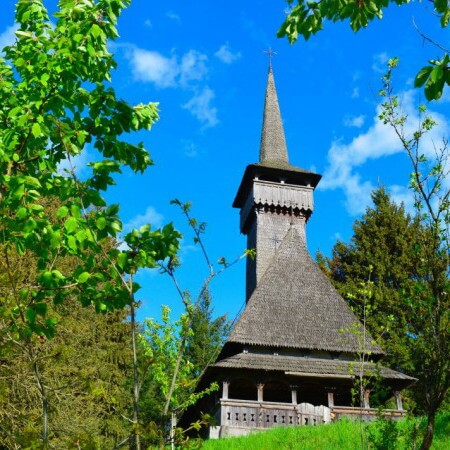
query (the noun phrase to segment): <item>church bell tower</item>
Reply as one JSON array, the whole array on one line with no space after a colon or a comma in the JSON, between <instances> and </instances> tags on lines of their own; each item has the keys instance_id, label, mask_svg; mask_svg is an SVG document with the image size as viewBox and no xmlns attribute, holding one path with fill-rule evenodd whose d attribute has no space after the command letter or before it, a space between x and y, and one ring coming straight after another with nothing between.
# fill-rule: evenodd
<instances>
[{"instance_id":1,"label":"church bell tower","mask_svg":"<svg viewBox=\"0 0 450 450\"><path fill-rule=\"evenodd\" d=\"M272 68L270 63L266 88L259 162L247 166L232 207L240 208L240 231L247 236L247 248L256 250L256 256L255 260L247 259L246 276L246 300L248 301L263 274L269 265L277 249L290 227L296 227L306 243L305 225L313 211L313 192L321 177L320 175L289 164L287 148L274 80Z\"/></svg>"}]
</instances>

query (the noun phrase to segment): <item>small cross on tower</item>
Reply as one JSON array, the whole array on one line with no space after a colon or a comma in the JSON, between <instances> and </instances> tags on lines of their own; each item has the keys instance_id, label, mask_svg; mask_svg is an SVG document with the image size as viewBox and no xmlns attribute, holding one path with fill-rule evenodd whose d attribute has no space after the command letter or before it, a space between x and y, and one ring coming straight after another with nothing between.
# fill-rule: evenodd
<instances>
[{"instance_id":1,"label":"small cross on tower","mask_svg":"<svg viewBox=\"0 0 450 450\"><path fill-rule=\"evenodd\" d=\"M277 250L278 245L281 241L277 235L278 234L274 233L273 237L269 238L272 243L273 243L275 251L276 250Z\"/></svg>"},{"instance_id":2,"label":"small cross on tower","mask_svg":"<svg viewBox=\"0 0 450 450\"><path fill-rule=\"evenodd\" d=\"M269 66L271 69L272 65L272 57L276 55L277 55L277 51L276 53L270 46L269 49L264 51L268 56L269 58Z\"/></svg>"}]
</instances>

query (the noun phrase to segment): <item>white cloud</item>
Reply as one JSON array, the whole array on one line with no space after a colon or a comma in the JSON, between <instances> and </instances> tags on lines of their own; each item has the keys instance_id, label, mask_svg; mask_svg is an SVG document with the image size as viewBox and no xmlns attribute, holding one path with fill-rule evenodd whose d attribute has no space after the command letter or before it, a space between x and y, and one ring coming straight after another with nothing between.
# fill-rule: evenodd
<instances>
[{"instance_id":1,"label":"white cloud","mask_svg":"<svg viewBox=\"0 0 450 450\"><path fill-rule=\"evenodd\" d=\"M144 21L144 25L150 28L154 27L153 26L153 24L151 20L149 19L147 19Z\"/></svg>"},{"instance_id":2,"label":"white cloud","mask_svg":"<svg viewBox=\"0 0 450 450\"><path fill-rule=\"evenodd\" d=\"M187 103L181 106L187 110L203 124L204 128L213 127L218 123L217 110L212 104L215 95L213 90L204 84L208 76L207 55L192 49L185 53L180 57L175 54L167 57L158 52L141 49L134 46L127 46L127 57L130 61L134 78L140 81L153 83L160 88L180 88L195 94Z\"/></svg>"},{"instance_id":3,"label":"white cloud","mask_svg":"<svg viewBox=\"0 0 450 450\"><path fill-rule=\"evenodd\" d=\"M357 98L361 97L360 96L360 92L359 87L353 87L352 94L351 92L351 97L352 99Z\"/></svg>"},{"instance_id":4,"label":"white cloud","mask_svg":"<svg viewBox=\"0 0 450 450\"><path fill-rule=\"evenodd\" d=\"M197 146L192 140L183 140L182 143L184 146L184 154L188 157L192 158L197 156L198 155L198 151Z\"/></svg>"},{"instance_id":5,"label":"white cloud","mask_svg":"<svg viewBox=\"0 0 450 450\"><path fill-rule=\"evenodd\" d=\"M154 83L158 88L181 87L188 87L193 83L201 81L205 79L208 73L208 69L206 65L207 56L195 50L190 50L179 58L176 54L167 57L156 51L145 50L137 47L130 47L127 56L131 63L133 76L136 80Z\"/></svg>"},{"instance_id":6,"label":"white cloud","mask_svg":"<svg viewBox=\"0 0 450 450\"><path fill-rule=\"evenodd\" d=\"M161 227L164 218L163 215L157 212L153 206L149 206L143 214L139 214L134 217L124 224L123 228L125 232L131 231L133 229L138 229L142 226L147 224L151 224L153 228L157 228Z\"/></svg>"},{"instance_id":7,"label":"white cloud","mask_svg":"<svg viewBox=\"0 0 450 450\"><path fill-rule=\"evenodd\" d=\"M350 127L360 128L364 125L365 119L365 115L353 116L348 115L344 117L343 122L345 126Z\"/></svg>"},{"instance_id":8,"label":"white cloud","mask_svg":"<svg viewBox=\"0 0 450 450\"><path fill-rule=\"evenodd\" d=\"M172 20L179 22L181 22L181 19L179 15L172 11L168 11L166 14L167 17Z\"/></svg>"},{"instance_id":9,"label":"white cloud","mask_svg":"<svg viewBox=\"0 0 450 450\"><path fill-rule=\"evenodd\" d=\"M213 107L211 103L215 96L214 91L209 88L210 87L205 87L200 91L195 94L193 98L183 105L183 107L191 112L191 114L204 124L204 128L212 127L218 124L217 112L217 108Z\"/></svg>"},{"instance_id":10,"label":"white cloud","mask_svg":"<svg viewBox=\"0 0 450 450\"><path fill-rule=\"evenodd\" d=\"M222 45L219 49L214 55L220 60L226 64L230 64L234 62L240 58L242 53L238 52L234 53L230 50L228 42L226 44Z\"/></svg>"},{"instance_id":11,"label":"white cloud","mask_svg":"<svg viewBox=\"0 0 450 450\"><path fill-rule=\"evenodd\" d=\"M4 32L0 34L0 52L5 46L9 46L12 45L15 41L15 37L16 39L15 33L18 29L18 25L14 23L14 25L7 27L5 31Z\"/></svg>"},{"instance_id":12,"label":"white cloud","mask_svg":"<svg viewBox=\"0 0 450 450\"><path fill-rule=\"evenodd\" d=\"M377 72L380 73L385 73L387 70L387 63L389 59L389 57L386 52L382 52L373 56L373 60L372 69Z\"/></svg>"},{"instance_id":13,"label":"white cloud","mask_svg":"<svg viewBox=\"0 0 450 450\"><path fill-rule=\"evenodd\" d=\"M408 187L399 185L390 185L389 188L389 192L393 201L398 205L403 204L406 210L410 213L414 213L414 195L412 191Z\"/></svg>"},{"instance_id":14,"label":"white cloud","mask_svg":"<svg viewBox=\"0 0 450 450\"><path fill-rule=\"evenodd\" d=\"M364 166L368 161L391 156L404 151L400 141L391 127L382 123L378 118L380 107L378 107L371 126L365 131L355 137L348 143L337 141L333 142L328 152L328 165L325 170L323 179L318 188L325 189L342 189L346 197L346 206L350 214L355 215L362 213L370 201L370 193L374 187L370 181L363 179L361 174L357 172L356 168ZM440 126L435 128L422 139L421 152L431 157L434 155L434 142L442 142L442 136L448 136L449 132L448 124L443 116L433 113L433 116ZM400 101L404 113L409 117L404 132L409 135L417 129L419 119L415 105L415 91L410 90L403 93L400 97ZM397 200L403 200L407 206L411 203L406 191L394 186L391 191Z\"/></svg>"},{"instance_id":15,"label":"white cloud","mask_svg":"<svg viewBox=\"0 0 450 450\"><path fill-rule=\"evenodd\" d=\"M175 56L168 58L155 51L150 51L134 47L129 54L130 61L132 66L132 72L135 79L144 82L153 82L158 88L164 88L176 86L176 79L180 72L180 69Z\"/></svg>"},{"instance_id":16,"label":"white cloud","mask_svg":"<svg viewBox=\"0 0 450 450\"><path fill-rule=\"evenodd\" d=\"M208 71L205 63L208 59L206 55L199 52L195 50L191 50L183 55L179 66L180 78L180 83L184 86L193 81L199 81L204 79Z\"/></svg>"}]
</instances>

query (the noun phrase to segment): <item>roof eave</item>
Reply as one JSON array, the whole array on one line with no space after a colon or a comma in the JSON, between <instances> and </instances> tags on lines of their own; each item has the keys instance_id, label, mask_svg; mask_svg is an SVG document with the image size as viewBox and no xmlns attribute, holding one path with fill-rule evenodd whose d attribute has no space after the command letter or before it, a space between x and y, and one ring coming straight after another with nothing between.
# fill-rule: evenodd
<instances>
[{"instance_id":1,"label":"roof eave","mask_svg":"<svg viewBox=\"0 0 450 450\"><path fill-rule=\"evenodd\" d=\"M242 208L245 203L253 182L256 176L260 177L264 175L288 180L287 184L292 184L302 186L309 186L314 189L317 185L322 177L320 174L314 173L295 166L290 166L290 168L283 168L269 167L259 163L255 163L247 166L232 206L235 208Z\"/></svg>"}]
</instances>

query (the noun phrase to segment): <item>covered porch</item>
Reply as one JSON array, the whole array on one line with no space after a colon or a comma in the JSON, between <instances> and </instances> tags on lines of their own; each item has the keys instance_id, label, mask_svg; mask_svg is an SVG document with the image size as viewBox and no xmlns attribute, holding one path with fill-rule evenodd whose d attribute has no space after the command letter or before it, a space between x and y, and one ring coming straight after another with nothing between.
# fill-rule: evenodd
<instances>
[{"instance_id":1,"label":"covered porch","mask_svg":"<svg viewBox=\"0 0 450 450\"><path fill-rule=\"evenodd\" d=\"M370 408L368 391L365 403L362 407L348 406L334 406L334 392L328 392L328 405L315 405L305 402L297 403L297 392L296 387L292 387L291 393L292 397L290 402L263 401L264 387L261 383L257 385L257 393L259 398L255 400L228 399L230 381L223 381L223 390L216 413L217 426L210 429L210 438L216 438L243 435L253 431L264 430L274 427L285 426L314 426L324 424L341 418L360 419L367 421L376 419L379 415L379 408ZM397 409L384 409L382 413L386 418L396 420L405 416L406 412L403 408L400 392L396 391Z\"/></svg>"},{"instance_id":2,"label":"covered porch","mask_svg":"<svg viewBox=\"0 0 450 450\"><path fill-rule=\"evenodd\" d=\"M355 382L355 376L348 371L349 361L317 358L274 355L241 354L239 357L240 367L229 367L236 364L237 355L216 363L216 371L220 366L222 390L216 401L215 415L217 426L210 429L210 438L242 435L251 432L281 426L313 426L331 422L344 417L368 421L376 419L380 410L371 406L371 396L377 392L369 382L364 392L362 404L353 405L351 390ZM386 398L395 398L396 409L384 409L382 414L386 417L395 420L405 417L406 412L403 408L400 390L415 380L385 367L381 369ZM268 361L278 364L271 370L262 370L255 365L263 358L266 368Z\"/></svg>"}]
</instances>

